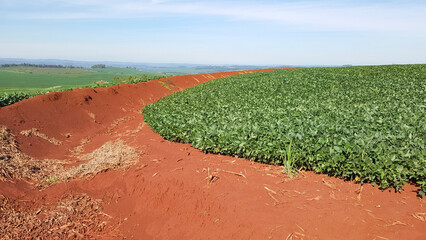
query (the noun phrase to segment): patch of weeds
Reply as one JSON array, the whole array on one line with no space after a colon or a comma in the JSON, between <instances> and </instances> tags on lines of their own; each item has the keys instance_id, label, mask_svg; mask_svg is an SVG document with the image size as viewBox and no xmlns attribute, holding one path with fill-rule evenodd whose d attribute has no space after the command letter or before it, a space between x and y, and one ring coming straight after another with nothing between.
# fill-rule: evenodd
<instances>
[{"instance_id":1,"label":"patch of weeds","mask_svg":"<svg viewBox=\"0 0 426 240\"><path fill-rule=\"evenodd\" d=\"M158 81L159 84L169 90L172 91L171 87L166 83L161 81Z\"/></svg>"},{"instance_id":2,"label":"patch of weeds","mask_svg":"<svg viewBox=\"0 0 426 240\"><path fill-rule=\"evenodd\" d=\"M54 176L51 176L47 178L46 181L48 183L54 183L58 181L58 178Z\"/></svg>"},{"instance_id":3,"label":"patch of weeds","mask_svg":"<svg viewBox=\"0 0 426 240\"><path fill-rule=\"evenodd\" d=\"M293 172L294 168L295 160L292 156L291 148L292 144L292 138L287 146L285 159L284 163L284 167L287 172L292 180L293 177Z\"/></svg>"}]
</instances>

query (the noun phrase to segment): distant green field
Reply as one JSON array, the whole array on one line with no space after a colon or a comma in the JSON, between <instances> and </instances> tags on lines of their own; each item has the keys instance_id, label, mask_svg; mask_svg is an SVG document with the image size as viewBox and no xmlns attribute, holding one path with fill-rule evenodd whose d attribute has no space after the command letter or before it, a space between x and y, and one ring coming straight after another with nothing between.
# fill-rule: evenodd
<instances>
[{"instance_id":1,"label":"distant green field","mask_svg":"<svg viewBox=\"0 0 426 240\"><path fill-rule=\"evenodd\" d=\"M36 89L64 86L74 86L85 85L100 81L111 82L113 81L114 77L126 77L130 75L135 76L147 75L148 76L158 76L163 74L146 72L128 68L113 68L113 67L93 69L79 68L49 68L27 67L19 66L17 67L10 67L0 68L0 91L13 91L17 89L24 90L21 88L31 89L38 88Z\"/></svg>"},{"instance_id":2,"label":"distant green field","mask_svg":"<svg viewBox=\"0 0 426 240\"><path fill-rule=\"evenodd\" d=\"M141 71L131 68L119 68L113 67L89 69L87 68L45 68L29 66L16 66L12 67L0 67L0 107L5 106L29 97L49 92L69 90L74 88L91 87L106 86L124 83L134 83L164 77L164 74Z\"/></svg>"}]
</instances>

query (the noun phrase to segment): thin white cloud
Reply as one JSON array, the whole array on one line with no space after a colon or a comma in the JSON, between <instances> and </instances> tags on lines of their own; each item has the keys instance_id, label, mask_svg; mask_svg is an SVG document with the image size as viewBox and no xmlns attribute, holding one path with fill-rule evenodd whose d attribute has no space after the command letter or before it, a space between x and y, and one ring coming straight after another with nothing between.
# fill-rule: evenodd
<instances>
[{"instance_id":1,"label":"thin white cloud","mask_svg":"<svg viewBox=\"0 0 426 240\"><path fill-rule=\"evenodd\" d=\"M30 12L22 13L19 10L8 12L9 16L24 18L68 19L91 18L105 18L110 19L155 17L180 15L189 16L218 16L237 21L264 21L304 29L315 30L380 31L425 31L426 27L426 4L408 5L396 5L384 3L366 3L355 6L339 5L334 1L311 2L307 1L287 3L254 3L250 1L245 2L221 1L181 1L159 0L124 0L120 1L110 0L75 0L71 1L59 0L33 0L30 4L50 5L52 10L48 12L35 10ZM6 2L13 5L10 1L2 0L0 4ZM25 1L15 1L25 5Z\"/></svg>"},{"instance_id":2,"label":"thin white cloud","mask_svg":"<svg viewBox=\"0 0 426 240\"><path fill-rule=\"evenodd\" d=\"M167 2L169 2L169 0L152 0L151 2L154 4L159 4Z\"/></svg>"}]
</instances>

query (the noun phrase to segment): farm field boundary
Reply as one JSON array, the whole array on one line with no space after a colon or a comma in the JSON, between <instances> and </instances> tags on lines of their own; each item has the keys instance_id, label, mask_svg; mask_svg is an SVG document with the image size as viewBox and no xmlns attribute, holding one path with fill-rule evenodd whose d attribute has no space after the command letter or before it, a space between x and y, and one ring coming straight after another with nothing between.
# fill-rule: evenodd
<instances>
[{"instance_id":1,"label":"farm field boundary","mask_svg":"<svg viewBox=\"0 0 426 240\"><path fill-rule=\"evenodd\" d=\"M51 92L68 91L77 88L89 88L104 87L126 83L137 83L166 77L167 75L157 73L141 71L131 68L122 68L110 67L87 69L89 68L65 67L58 68L50 67L16 66L11 67L0 67L0 107L9 105L24 99Z\"/></svg>"}]
</instances>

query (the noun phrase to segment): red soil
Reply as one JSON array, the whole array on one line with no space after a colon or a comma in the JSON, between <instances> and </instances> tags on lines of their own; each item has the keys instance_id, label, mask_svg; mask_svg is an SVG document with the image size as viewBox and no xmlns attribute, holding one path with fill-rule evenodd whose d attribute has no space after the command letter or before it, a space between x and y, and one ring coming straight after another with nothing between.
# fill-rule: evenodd
<instances>
[{"instance_id":1,"label":"red soil","mask_svg":"<svg viewBox=\"0 0 426 240\"><path fill-rule=\"evenodd\" d=\"M0 196L26 203L29 210L41 205L57 202L63 195L84 193L95 199L101 199L105 212L112 217L108 224L119 231L112 235L106 233L105 238L114 239L312 239L426 239L426 223L412 214L426 212L426 200L416 197L416 186L406 185L403 192L381 191L370 185L361 185L306 171L291 179L282 172L282 167L266 165L228 156L205 154L187 144L173 143L164 140L143 122L142 107L172 93L213 79L252 71L231 72L180 76L131 85L124 85L95 89L81 89L38 96L0 109L0 123L13 131L20 145L20 150L36 159L57 159L75 165L81 164L72 151L79 154L88 153L98 148L108 141L119 139L143 152L137 164L125 169L103 172L90 179L80 179L57 183L41 191L26 181L0 182ZM59 146L38 136L24 136L19 132L33 128L37 129L47 137L62 142Z\"/></svg>"}]
</instances>

